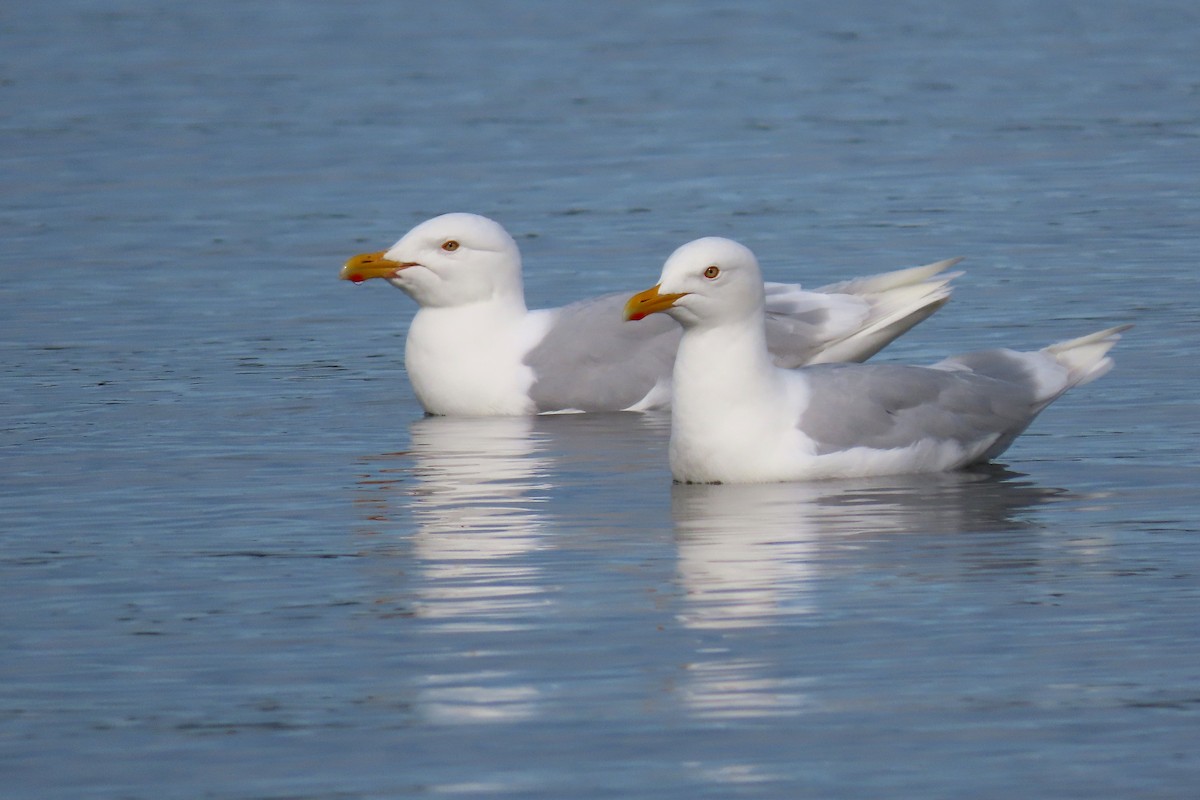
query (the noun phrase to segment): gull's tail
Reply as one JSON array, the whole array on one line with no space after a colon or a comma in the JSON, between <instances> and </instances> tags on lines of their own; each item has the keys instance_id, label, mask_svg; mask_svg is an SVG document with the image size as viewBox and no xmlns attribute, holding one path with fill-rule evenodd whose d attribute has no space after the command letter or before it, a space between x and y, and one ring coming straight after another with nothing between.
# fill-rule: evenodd
<instances>
[{"instance_id":1,"label":"gull's tail","mask_svg":"<svg viewBox=\"0 0 1200 800\"><path fill-rule=\"evenodd\" d=\"M1081 337L1052 344L1044 348L1042 352L1049 354L1062 366L1068 370L1068 386L1083 385L1101 377L1113 367L1113 360L1106 355L1120 338L1120 333L1132 327L1129 323L1103 330Z\"/></svg>"}]
</instances>

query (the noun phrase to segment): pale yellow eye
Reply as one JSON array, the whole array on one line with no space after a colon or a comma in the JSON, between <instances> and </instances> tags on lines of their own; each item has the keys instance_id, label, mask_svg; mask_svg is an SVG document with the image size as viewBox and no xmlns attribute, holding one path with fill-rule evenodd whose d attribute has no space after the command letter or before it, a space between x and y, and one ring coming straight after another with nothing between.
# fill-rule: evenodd
<instances>
[{"instance_id":1,"label":"pale yellow eye","mask_svg":"<svg viewBox=\"0 0 1200 800\"><path fill-rule=\"evenodd\" d=\"M720 269L715 265L709 265L705 270L703 274L706 278L711 279L715 279L720 273Z\"/></svg>"},{"instance_id":2,"label":"pale yellow eye","mask_svg":"<svg viewBox=\"0 0 1200 800\"><path fill-rule=\"evenodd\" d=\"M458 249L460 245L456 240L446 240L441 246L442 249L448 252L452 252Z\"/></svg>"}]
</instances>

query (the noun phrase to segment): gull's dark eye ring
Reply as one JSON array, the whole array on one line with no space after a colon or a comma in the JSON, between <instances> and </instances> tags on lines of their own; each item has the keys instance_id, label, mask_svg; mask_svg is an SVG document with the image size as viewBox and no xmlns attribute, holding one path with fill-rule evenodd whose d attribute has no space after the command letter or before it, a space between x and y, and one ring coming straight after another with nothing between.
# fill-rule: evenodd
<instances>
[{"instance_id":1,"label":"gull's dark eye ring","mask_svg":"<svg viewBox=\"0 0 1200 800\"><path fill-rule=\"evenodd\" d=\"M703 274L706 278L711 279L715 279L720 273L720 269L715 265L710 265L704 270Z\"/></svg>"},{"instance_id":2,"label":"gull's dark eye ring","mask_svg":"<svg viewBox=\"0 0 1200 800\"><path fill-rule=\"evenodd\" d=\"M448 252L452 252L458 249L460 245L456 240L451 239L444 242L441 246L443 250Z\"/></svg>"}]
</instances>

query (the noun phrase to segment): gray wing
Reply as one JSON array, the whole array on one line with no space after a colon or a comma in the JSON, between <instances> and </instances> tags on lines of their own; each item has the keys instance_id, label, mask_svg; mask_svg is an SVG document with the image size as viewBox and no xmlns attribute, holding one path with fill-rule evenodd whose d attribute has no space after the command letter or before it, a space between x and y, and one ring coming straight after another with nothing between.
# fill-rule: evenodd
<instances>
[{"instance_id":1,"label":"gray wing","mask_svg":"<svg viewBox=\"0 0 1200 800\"><path fill-rule=\"evenodd\" d=\"M669 381L682 328L666 315L653 315L637 322L625 322L622 311L628 295L619 293L586 300L557 309L550 329L542 341L526 355L525 361L534 371L536 379L529 393L539 412L573 409L581 411L613 411L626 409L642 400L657 385Z\"/></svg>"},{"instance_id":2,"label":"gray wing","mask_svg":"<svg viewBox=\"0 0 1200 800\"><path fill-rule=\"evenodd\" d=\"M849 302L841 303L835 301L840 298L822 296L814 292L802 292L799 287L767 283L766 287L766 340L772 359L777 366L792 368L809 364L829 342L858 328L866 318L865 304L861 307ZM790 297L784 292L793 288Z\"/></svg>"},{"instance_id":3,"label":"gray wing","mask_svg":"<svg viewBox=\"0 0 1200 800\"><path fill-rule=\"evenodd\" d=\"M815 441L821 454L860 446L881 449L904 447L923 440L949 440L968 445L995 440L985 457L997 456L1032 420L1039 410L1031 378L1019 369L1019 359L1005 360L998 354L986 359L1013 381L970 372L901 365L825 365L806 368L802 374L812 393L797 426Z\"/></svg>"}]
</instances>

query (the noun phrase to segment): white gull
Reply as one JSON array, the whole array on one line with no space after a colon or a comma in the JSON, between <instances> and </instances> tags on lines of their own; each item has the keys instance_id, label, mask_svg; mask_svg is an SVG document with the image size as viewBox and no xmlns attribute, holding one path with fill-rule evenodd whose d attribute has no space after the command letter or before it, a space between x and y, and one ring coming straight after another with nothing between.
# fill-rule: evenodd
<instances>
[{"instance_id":1,"label":"white gull","mask_svg":"<svg viewBox=\"0 0 1200 800\"><path fill-rule=\"evenodd\" d=\"M756 258L748 248L725 238L705 238L683 245L667 259L658 284L628 299L625 314L630 320L665 311L685 328L675 360L669 457L674 479L686 483L749 483L944 471L987 461L1004 452L1041 411L1070 388L1098 379L1113 366L1106 354L1127 326L1114 327L1032 352L997 349L954 356L930 366L874 364L834 364L793 369L779 368L768 354L762 277Z\"/></svg>"}]
</instances>

